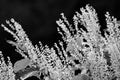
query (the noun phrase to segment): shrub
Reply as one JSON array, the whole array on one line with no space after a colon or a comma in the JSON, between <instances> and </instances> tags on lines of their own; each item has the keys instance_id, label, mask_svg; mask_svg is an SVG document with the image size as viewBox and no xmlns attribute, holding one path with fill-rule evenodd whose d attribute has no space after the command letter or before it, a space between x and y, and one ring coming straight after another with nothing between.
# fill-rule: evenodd
<instances>
[{"instance_id":1,"label":"shrub","mask_svg":"<svg viewBox=\"0 0 120 80\"><path fill-rule=\"evenodd\" d=\"M56 22L60 27L57 28L58 32L62 35L62 39L64 40L65 44L62 43L64 42L59 40L59 43L55 43L53 47L50 47L46 45L44 47L40 41L39 44L41 45L33 45L32 43L19 23L14 20L15 19L7 20L6 22L10 27L11 29L7 28L4 24L0 25L9 33L15 38L15 41L8 40L7 42L11 44L16 47L16 51L24 58L28 58L31 62L31 64L27 66L26 67L25 69L18 71L17 75L18 74L24 75L22 76L18 76L22 79L26 78L24 76L32 72L36 71L39 76L43 75L44 77L49 77L50 79L59 80L70 80L77 79L74 70L77 69L81 69L81 73L79 74L82 74L81 79L86 80L88 80L88 76L91 80L110 80L114 79L118 80L120 75L120 46L120 31L119 27L120 25L117 20L117 19L112 16L112 18L108 12L105 14L106 18L107 29L105 29L103 34L106 36L102 36L100 29L101 27L98 19L97 14L94 8L88 5L86 5L86 7L80 9L81 13L77 12L76 13L73 18L74 27L72 24L71 25L63 13L61 13L62 19L57 20ZM10 58L8 58L8 66L5 62L1 52L0 67L0 80L15 80L14 78L15 74L14 73L14 69L12 63L10 62ZM84 26L85 29L84 29L80 26ZM66 47L62 46L66 44ZM22 74L25 73L25 75ZM41 77L38 78L41 79ZM60 47L57 46L59 45Z\"/></svg>"}]
</instances>

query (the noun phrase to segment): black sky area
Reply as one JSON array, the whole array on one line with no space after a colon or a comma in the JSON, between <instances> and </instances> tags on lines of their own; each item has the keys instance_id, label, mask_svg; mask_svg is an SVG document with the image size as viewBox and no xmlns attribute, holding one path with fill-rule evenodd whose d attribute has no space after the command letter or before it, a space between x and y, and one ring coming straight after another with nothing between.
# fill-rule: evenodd
<instances>
[{"instance_id":1,"label":"black sky area","mask_svg":"<svg viewBox=\"0 0 120 80\"><path fill-rule=\"evenodd\" d=\"M59 14L63 12L70 22L71 24L72 22L72 18L75 13L75 11L79 11L81 7L85 7L87 3L88 4L89 4L95 8L97 13L98 13L98 17L100 20L100 25L104 27L103 28L105 27L105 19L104 15L106 12L106 11L110 12L111 15L114 16L119 19L120 15L119 16L120 12L119 8L120 6L120 1L118 0L0 0L0 24L2 24L2 23L6 25L5 22L6 19L9 20L12 18L13 18L22 25L23 28L26 32L33 44L37 44L39 40L40 41L44 44L51 45L59 39L60 39L60 35L59 37L57 30L58 25L56 24L56 20L57 20L62 17ZM18 53L14 53L14 51L15 47L11 48L13 47L7 43L6 42L7 39L10 40L12 39L12 36L11 36L1 28L0 29L0 37L1 35L0 42L0 50L1 50L6 53L8 53L8 56L12 56L10 55L13 54L15 58L16 57L20 55L15 55Z\"/></svg>"}]
</instances>

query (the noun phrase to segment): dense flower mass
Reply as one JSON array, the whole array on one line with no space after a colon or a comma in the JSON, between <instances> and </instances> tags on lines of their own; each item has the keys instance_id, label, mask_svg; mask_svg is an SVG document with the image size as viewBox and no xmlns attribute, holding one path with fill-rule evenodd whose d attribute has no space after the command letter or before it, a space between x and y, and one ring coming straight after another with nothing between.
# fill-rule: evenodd
<instances>
[{"instance_id":1,"label":"dense flower mass","mask_svg":"<svg viewBox=\"0 0 120 80\"><path fill-rule=\"evenodd\" d=\"M119 80L120 78L120 31L119 27L120 25L117 20L117 19L112 16L112 18L108 12L105 14L107 27L104 31L104 33L101 33L100 29L101 27L98 19L97 14L94 8L88 5L86 5L86 7L80 9L81 13L77 12L76 13L73 17L73 21L74 25L70 24L66 17L65 17L63 13L61 13L62 18L55 22L61 27L56 28L58 31L62 36L63 41L57 41L60 43L54 43L53 47L46 46L48 45L43 46L41 42L39 42L40 46L36 45L34 46L19 23L12 19L9 22L7 19L6 23L10 26L11 29L7 28L4 24L0 25L9 33L15 38L15 41L10 41L10 40L7 42L15 46L16 46L16 50L25 60L29 60L30 62L29 64L24 66L24 68L19 68L17 71L10 60L9 56L8 59L8 63L6 64L3 56L1 51L0 56L0 80L15 80L19 79L23 80L33 75L37 77L37 78L41 80L41 75L44 75L43 79L46 80ZM26 61L22 61L19 63L19 62L14 65L15 66L19 65L20 64L22 64ZM83 30L83 27L80 26L85 26ZM104 34L105 36L101 35Z\"/></svg>"}]
</instances>

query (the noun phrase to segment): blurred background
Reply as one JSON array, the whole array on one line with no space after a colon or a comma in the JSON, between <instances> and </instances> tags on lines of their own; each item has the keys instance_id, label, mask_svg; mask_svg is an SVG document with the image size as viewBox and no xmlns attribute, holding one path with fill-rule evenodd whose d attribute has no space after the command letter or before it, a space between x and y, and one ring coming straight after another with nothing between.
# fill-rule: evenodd
<instances>
[{"instance_id":1,"label":"blurred background","mask_svg":"<svg viewBox=\"0 0 120 80\"><path fill-rule=\"evenodd\" d=\"M120 9L119 11L120 4L119 6L120 2L119 0L0 0L0 24L2 24L2 23L6 25L5 22L6 19L9 20L12 18L13 18L22 25L23 28L26 32L30 39L33 43L34 45L39 43L37 42L40 41L45 45L46 44L50 46L52 46L55 41L56 43L61 36L58 35L57 29L58 25L56 24L56 20L57 20L62 17L59 14L63 12L70 22L71 24L72 22L72 18L75 13L75 11L79 11L80 8L86 6L84 5L89 4L95 8L97 13L98 13L98 18L99 16L101 26L105 27L105 19L104 15L106 12L107 10L112 15L119 19L120 19ZM7 43L6 44L6 40L13 40L12 36L6 32L1 28L0 29L0 50L2 50L4 54L2 55L6 55L7 53L7 56L13 57L11 61L15 62L15 60L17 60L21 58L15 51L15 47L10 47L12 46ZM14 54L14 58L13 56Z\"/></svg>"}]
</instances>

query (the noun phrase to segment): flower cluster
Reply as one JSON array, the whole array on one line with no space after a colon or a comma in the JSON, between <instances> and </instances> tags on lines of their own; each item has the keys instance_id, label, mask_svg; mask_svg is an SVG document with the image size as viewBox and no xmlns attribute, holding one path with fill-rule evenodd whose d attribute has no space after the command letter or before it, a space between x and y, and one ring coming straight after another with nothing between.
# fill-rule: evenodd
<instances>
[{"instance_id":1,"label":"flower cluster","mask_svg":"<svg viewBox=\"0 0 120 80\"><path fill-rule=\"evenodd\" d=\"M81 13L81 15L78 11L73 17L73 21L74 25L70 24L66 17L65 17L63 13L61 13L62 19L57 20L56 22L59 26L57 29L58 31L62 36L63 41L57 41L60 43L54 43L53 47L46 46L48 45L43 46L41 42L39 42L40 46L36 45L34 46L19 23L18 23L13 19L10 20L5 22L10 26L11 29L7 28L4 24L0 25L9 33L15 38L15 41L9 41L7 42L15 46L16 46L16 50L22 57L27 58L32 62L29 66L32 70L34 68L33 67L39 71L36 72L40 72L39 76L44 73L44 79L46 80L50 79L57 80L77 80L77 78L89 80L118 80L120 79L120 31L119 27L120 25L117 20L117 19L112 16L112 18L108 12L105 14L107 27L108 28L104 29L104 33L101 33L100 29L101 27L98 19L97 14L94 8L88 5L86 5L86 7L80 9ZM0 66L0 80L14 80L14 72L12 64L9 58L8 57L8 62L9 64L7 66L2 55L1 53ZM8 76L7 78L4 76ZM101 35L104 34L105 36ZM20 78L23 79L25 78Z\"/></svg>"}]
</instances>

